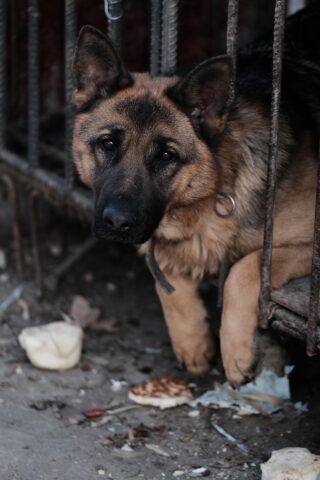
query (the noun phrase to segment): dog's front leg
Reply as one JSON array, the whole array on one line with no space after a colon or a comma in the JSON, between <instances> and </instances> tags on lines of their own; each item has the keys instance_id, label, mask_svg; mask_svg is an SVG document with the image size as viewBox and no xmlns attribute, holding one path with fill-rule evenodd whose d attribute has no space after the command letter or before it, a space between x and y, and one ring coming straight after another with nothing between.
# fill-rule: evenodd
<instances>
[{"instance_id":1,"label":"dog's front leg","mask_svg":"<svg viewBox=\"0 0 320 480\"><path fill-rule=\"evenodd\" d=\"M166 277L175 288L174 293L168 294L158 285L156 287L163 309L166 321L174 350L178 360L185 365L188 371L196 375L201 375L207 373L210 367L210 361L214 353L214 346L213 339L209 323L206 319L207 313L198 293L198 283L190 278L180 277L176 277L166 273Z\"/></svg>"},{"instance_id":2,"label":"dog's front leg","mask_svg":"<svg viewBox=\"0 0 320 480\"><path fill-rule=\"evenodd\" d=\"M227 378L232 385L238 386L252 376L252 368L256 359L255 344L254 340L258 322L258 304L260 287L261 253L260 249L244 257L233 266L230 271L224 287L223 308L220 334L222 358ZM272 255L272 288L278 288L292 279L301 277L310 273L312 250L311 244L300 246L290 246L274 248Z\"/></svg>"}]
</instances>

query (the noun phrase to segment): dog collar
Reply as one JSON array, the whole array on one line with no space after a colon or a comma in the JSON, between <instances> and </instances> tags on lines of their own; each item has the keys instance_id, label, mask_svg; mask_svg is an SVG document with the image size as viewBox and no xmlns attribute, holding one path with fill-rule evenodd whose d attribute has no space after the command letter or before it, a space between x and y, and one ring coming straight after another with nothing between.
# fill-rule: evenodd
<instances>
[{"instance_id":1,"label":"dog collar","mask_svg":"<svg viewBox=\"0 0 320 480\"><path fill-rule=\"evenodd\" d=\"M170 284L161 270L155 256L155 240L151 239L149 243L149 247L146 256L146 262L149 269L152 275L155 280L167 294L172 294L176 289Z\"/></svg>"},{"instance_id":2,"label":"dog collar","mask_svg":"<svg viewBox=\"0 0 320 480\"><path fill-rule=\"evenodd\" d=\"M219 192L216 196L216 202L214 206L214 210L216 214L220 217L225 218L229 217L233 215L236 209L236 202L235 197L231 194L224 192Z\"/></svg>"}]
</instances>

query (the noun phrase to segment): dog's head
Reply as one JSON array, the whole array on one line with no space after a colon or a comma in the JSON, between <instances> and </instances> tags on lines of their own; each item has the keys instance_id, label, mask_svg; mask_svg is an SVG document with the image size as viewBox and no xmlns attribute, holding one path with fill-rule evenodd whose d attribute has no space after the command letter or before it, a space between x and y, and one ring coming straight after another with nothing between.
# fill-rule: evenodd
<instances>
[{"instance_id":1,"label":"dog's head","mask_svg":"<svg viewBox=\"0 0 320 480\"><path fill-rule=\"evenodd\" d=\"M147 74L132 74L127 71L111 43L103 34L91 27L84 27L80 33L74 61L74 100L77 110L74 127L73 152L75 163L82 181L93 189L95 201L93 227L94 233L100 237L136 244L142 243L150 238L167 212L189 205L215 193L219 179L219 166L209 146L223 130L225 126L231 68L230 58L224 56L211 59L201 64L184 78L170 77L152 78Z\"/></svg>"}]
</instances>

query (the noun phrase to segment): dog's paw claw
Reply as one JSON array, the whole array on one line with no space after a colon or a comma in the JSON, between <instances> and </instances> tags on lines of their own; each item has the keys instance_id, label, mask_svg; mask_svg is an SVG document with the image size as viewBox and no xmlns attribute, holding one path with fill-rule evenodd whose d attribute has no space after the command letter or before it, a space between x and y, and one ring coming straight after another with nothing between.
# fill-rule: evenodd
<instances>
[{"instance_id":1,"label":"dog's paw claw","mask_svg":"<svg viewBox=\"0 0 320 480\"><path fill-rule=\"evenodd\" d=\"M231 385L235 387L239 387L244 384L250 382L254 379L255 375L254 370L254 358L253 349L249 348L242 351L236 348L228 352L228 354L224 353L223 361L225 372L227 379ZM236 352L237 354L233 353Z\"/></svg>"},{"instance_id":2,"label":"dog's paw claw","mask_svg":"<svg viewBox=\"0 0 320 480\"><path fill-rule=\"evenodd\" d=\"M184 349L180 347L175 346L175 350L176 356L180 364L183 364L188 372L196 376L201 376L206 375L209 371L211 367L211 360L214 354L214 347L213 340L210 339L205 345L197 345L197 348L192 349Z\"/></svg>"}]
</instances>

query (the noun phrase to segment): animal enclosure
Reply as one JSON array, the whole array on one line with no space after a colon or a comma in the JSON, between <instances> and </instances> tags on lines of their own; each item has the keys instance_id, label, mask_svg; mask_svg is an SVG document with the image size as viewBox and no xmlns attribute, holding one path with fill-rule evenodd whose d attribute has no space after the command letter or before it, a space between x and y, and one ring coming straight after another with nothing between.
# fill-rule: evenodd
<instances>
[{"instance_id":1,"label":"animal enclosure","mask_svg":"<svg viewBox=\"0 0 320 480\"><path fill-rule=\"evenodd\" d=\"M40 289L54 286L65 272L94 245L95 240L90 238L49 275L43 266L38 238L37 203L43 199L86 222L90 221L92 210L92 195L80 184L75 175L71 154L71 146L73 115L71 66L77 33L83 23L92 23L106 30L118 48L136 69L149 68L151 75L171 75L181 66L187 68L197 61L224 49L231 57L235 68L238 45L252 39L249 32L255 28L257 33L264 28L273 27L273 73L267 198L260 306L261 326L273 328L305 341L308 355L312 356L320 349L319 304L320 274L320 169L318 175L317 205L315 215L314 251L311 277L295 281L276 291L271 291L270 276L275 190L275 181L281 88L281 71L287 2L283 0L272 2L242 2L240 13L238 0L229 0L227 9L223 2L203 2L201 6L192 6L192 2L173 0L153 0L147 2L112 0L97 3L88 11L89 2L68 0L55 11L53 7L41 5L38 0L12 1L0 0L0 179L10 203L16 268L19 275L23 276L23 254L19 213L19 202L21 186L26 189L30 215L29 222L33 248L35 282ZM54 57L43 49L50 46L53 41L60 52ZM195 51L193 33L199 38L200 52ZM142 60L133 52L132 45L136 41L137 51L142 54ZM51 61L63 74L48 69ZM136 39L133 32L138 25L142 34ZM226 22L224 31L217 27L225 17ZM223 271L220 276L220 288L223 288ZM246 17L246 9L254 12ZM261 7L265 12L262 20ZM201 37L202 20L204 30Z\"/></svg>"}]
</instances>

